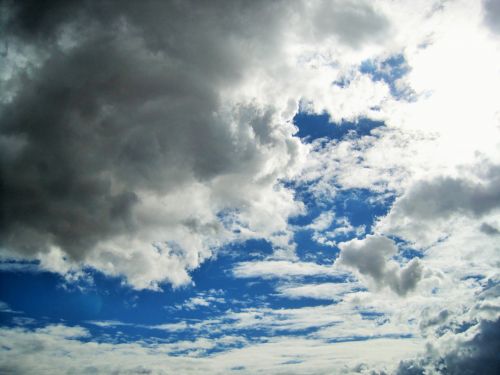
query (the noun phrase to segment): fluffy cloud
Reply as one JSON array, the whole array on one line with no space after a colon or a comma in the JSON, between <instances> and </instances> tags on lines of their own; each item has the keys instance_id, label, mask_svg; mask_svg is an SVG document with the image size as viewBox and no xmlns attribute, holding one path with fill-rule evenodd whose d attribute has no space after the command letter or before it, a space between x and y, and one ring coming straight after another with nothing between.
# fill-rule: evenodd
<instances>
[{"instance_id":1,"label":"fluffy cloud","mask_svg":"<svg viewBox=\"0 0 500 375\"><path fill-rule=\"evenodd\" d=\"M476 220L494 215L500 206L500 166L487 163L470 168L463 168L459 177L439 176L429 180L421 180L414 183L394 204L388 216L383 218L378 225L378 230L398 235L415 243L419 246L428 246L437 240L451 234L457 225L457 218L468 218ZM478 228L483 232L492 236L495 232L495 227L483 222ZM455 224L450 224L454 220ZM468 172L472 169L473 173Z\"/></svg>"},{"instance_id":2,"label":"fluffy cloud","mask_svg":"<svg viewBox=\"0 0 500 375\"><path fill-rule=\"evenodd\" d=\"M140 4L113 2L98 4L54 1L45 3L4 1L5 64L1 71L2 81L0 142L1 146L4 213L1 237L4 257L39 259L44 267L61 273L87 265L111 275L123 275L132 287L157 289L165 281L178 285L189 283L189 271L199 266L218 246L238 238L268 237L278 249L292 246L286 218L302 211L301 205L279 181L297 174L308 148L293 136L296 129L290 122L302 98L321 112L336 95L346 105L345 116L355 118L372 104L348 105L359 85L370 89L374 84L366 77L359 77L348 96L332 91L330 83L348 63L359 61L373 47L381 44L391 25L381 10L368 2L260 3L222 2L215 5L169 2L145 2ZM374 105L387 93L376 83L375 98ZM339 67L333 66L327 57L335 48Z\"/></svg>"},{"instance_id":3,"label":"fluffy cloud","mask_svg":"<svg viewBox=\"0 0 500 375\"><path fill-rule=\"evenodd\" d=\"M500 369L500 360L497 353L500 349L500 320L493 321L483 320L479 324L475 324L464 332L456 335L449 335L442 338L435 344L428 347L426 354L415 360L402 361L396 373L400 375L428 373L465 374L492 374L497 373Z\"/></svg>"},{"instance_id":4,"label":"fluffy cloud","mask_svg":"<svg viewBox=\"0 0 500 375\"><path fill-rule=\"evenodd\" d=\"M393 241L385 237L369 235L364 239L360 240L356 239L339 244L341 252L337 263L352 268L363 277L367 277L371 280L378 286L388 286L396 293L403 296L414 289L421 278L422 278L423 268L418 258L414 258L401 269L395 261L391 261L389 258L397 253L397 248Z\"/></svg>"},{"instance_id":5,"label":"fluffy cloud","mask_svg":"<svg viewBox=\"0 0 500 375\"><path fill-rule=\"evenodd\" d=\"M240 8L228 4L215 7L195 6L196 12L188 11L188 4L122 4L69 4L50 3L35 17L36 3L6 4L9 14L6 25L9 49L21 54L33 49L32 63L24 65L16 53L8 55L13 72L3 82L4 87L14 86L11 96L2 101L1 140L11 146L2 150L3 209L2 246L15 255L41 258L46 267L59 271L74 263L88 264L109 274L122 275L136 288L156 288L159 281L168 281L178 286L190 280L186 272L211 255L211 249L232 238L232 232L218 219L221 212L241 211L236 220L250 236L286 230L286 216L301 210L290 193L276 185L277 179L290 173L300 158L302 146L292 135L295 129L279 116L279 107L234 100L223 94L240 83L263 50L275 50L276 38L267 38L249 58L243 59L240 49L265 35L278 35L275 30L281 24L271 7L245 6L246 17L238 18Z\"/></svg>"}]
</instances>

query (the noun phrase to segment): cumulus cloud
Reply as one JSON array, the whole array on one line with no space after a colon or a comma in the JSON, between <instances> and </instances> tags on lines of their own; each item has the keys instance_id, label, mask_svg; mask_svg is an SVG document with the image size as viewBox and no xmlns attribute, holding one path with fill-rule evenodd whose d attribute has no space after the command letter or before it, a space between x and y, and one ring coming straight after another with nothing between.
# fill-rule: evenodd
<instances>
[{"instance_id":1,"label":"cumulus cloud","mask_svg":"<svg viewBox=\"0 0 500 375\"><path fill-rule=\"evenodd\" d=\"M413 186L409 192L398 202L395 208L395 215L407 216L411 216L419 220L430 220L443 218L447 218L455 213L478 216L479 217L500 206L500 167L490 168L489 174L491 178L484 183L473 183L469 180L462 178L439 177L431 181L423 181Z\"/></svg>"},{"instance_id":2,"label":"cumulus cloud","mask_svg":"<svg viewBox=\"0 0 500 375\"><path fill-rule=\"evenodd\" d=\"M346 266L353 269L363 277L367 277L380 287L387 286L399 295L403 296L414 289L423 275L423 267L418 258L414 258L403 267L401 269L395 261L391 261L390 257L396 254L398 250L396 244L390 239L382 236L370 235L361 240L356 239L338 244L341 251L338 261L339 265Z\"/></svg>"},{"instance_id":3,"label":"cumulus cloud","mask_svg":"<svg viewBox=\"0 0 500 375\"><path fill-rule=\"evenodd\" d=\"M125 3L114 1L96 4L91 2L15 2L6 0L1 3L5 15L2 19L5 63L0 72L2 89L0 138L3 182L1 243L5 257L39 259L44 267L61 273L87 264L107 274L124 276L132 287L157 289L162 281L178 285L189 283L189 272L210 256L215 248L236 238L268 237L277 248L292 246L286 218L301 212L302 206L279 181L297 174L308 148L292 135L296 130L291 121L302 98L322 111L333 92L330 83L340 71L309 47L335 48L346 61L358 61L370 46L381 43L391 24L380 9L366 1L331 2L221 2L214 4L166 2ZM364 104L348 111L353 118L366 109ZM370 80L364 77L363 85L370 87Z\"/></svg>"},{"instance_id":4,"label":"cumulus cloud","mask_svg":"<svg viewBox=\"0 0 500 375\"><path fill-rule=\"evenodd\" d=\"M402 361L399 366L396 373L401 375L412 374L434 373L457 374L496 374L500 369L500 361L498 354L500 347L500 320L483 320L479 323L474 325L463 333L455 335L454 337L445 337L440 341L428 347L426 354L417 359L413 360Z\"/></svg>"},{"instance_id":5,"label":"cumulus cloud","mask_svg":"<svg viewBox=\"0 0 500 375\"><path fill-rule=\"evenodd\" d=\"M271 6L221 4L217 7L192 6L188 4L147 2L143 4L49 2L41 6L34 2L3 2L8 11L6 23L8 51L33 51L32 62L24 65L17 54L8 55L13 71L2 84L13 86L11 97L3 99L1 114L1 142L18 146L2 149L2 247L17 256L41 257L56 270L61 269L52 258L61 257L62 262L85 263L110 274L125 275L130 283L137 288L156 287L158 282L169 281L176 285L188 282L187 270L195 268L211 254L211 248L230 238L231 233L217 216L222 211L241 210L238 221L249 233L285 230L287 216L301 209L287 190L275 186L279 177L283 177L293 169L302 152L300 142L291 136L295 129L281 118L277 107L242 101L232 102L222 92L238 85L260 53L275 50L276 39L262 36L273 35L280 22ZM239 51L254 40L259 40L259 49L245 58ZM246 17L237 17L241 9Z\"/></svg>"},{"instance_id":6,"label":"cumulus cloud","mask_svg":"<svg viewBox=\"0 0 500 375\"><path fill-rule=\"evenodd\" d=\"M487 163L484 165L476 165L476 172L472 174L462 171L462 175L457 177L443 176L437 176L431 179L420 180L412 184L408 191L395 202L388 216L381 219L378 225L380 231L395 234L417 243L421 246L426 246L449 233L453 226L449 226L450 220L461 218L468 218L476 220L498 211L500 204L500 169L498 165ZM486 234L494 234L496 228L483 222L479 229Z\"/></svg>"}]
</instances>

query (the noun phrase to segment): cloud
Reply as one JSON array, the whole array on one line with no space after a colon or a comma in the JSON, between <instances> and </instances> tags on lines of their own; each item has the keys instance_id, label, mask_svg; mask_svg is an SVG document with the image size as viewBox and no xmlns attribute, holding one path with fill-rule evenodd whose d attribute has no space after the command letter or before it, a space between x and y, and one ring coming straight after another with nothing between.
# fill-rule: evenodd
<instances>
[{"instance_id":1,"label":"cloud","mask_svg":"<svg viewBox=\"0 0 500 375\"><path fill-rule=\"evenodd\" d=\"M358 86L371 88L377 104L386 93L384 85L362 77L354 81L350 94L334 93L330 84L340 70L327 61L317 64L323 57L310 49L335 47L346 60L359 60L369 47L381 43L390 23L381 10L367 2L264 3L226 2L209 4L167 2L123 3L114 1L98 4L53 1L44 3L4 1L5 63L0 71L2 89L0 137L3 187L1 244L4 258L39 259L43 268L62 273L88 265L106 274L123 277L135 289L158 289L164 281L177 286L190 283L189 273L212 255L217 247L237 239L267 237L276 248L294 248L286 219L303 211L303 206L280 181L297 175L309 149L294 135L296 128L290 123L302 99L321 112L334 94L346 103L346 116L354 118L366 110L366 102L351 107L347 102Z\"/></svg>"},{"instance_id":2,"label":"cloud","mask_svg":"<svg viewBox=\"0 0 500 375\"><path fill-rule=\"evenodd\" d=\"M374 281L378 287L387 286L399 295L403 296L414 289L422 277L423 271L423 267L418 258L414 258L403 267L401 269L396 262L388 260L390 257L396 254L398 250L393 241L385 237L373 235L369 235L364 239L360 240L356 239L338 244L341 251L338 261L338 264L354 269L360 275Z\"/></svg>"},{"instance_id":3,"label":"cloud","mask_svg":"<svg viewBox=\"0 0 500 375\"><path fill-rule=\"evenodd\" d=\"M186 300L181 304L176 304L173 308L169 306L164 307L168 310L176 309L179 310L183 309L187 310L191 310L204 309L209 307L213 309L215 304L225 304L224 291L220 290L211 289L211 290L204 292L197 293L197 295Z\"/></svg>"},{"instance_id":4,"label":"cloud","mask_svg":"<svg viewBox=\"0 0 500 375\"><path fill-rule=\"evenodd\" d=\"M488 174L490 178L484 183L473 183L469 180L462 178L440 177L430 181L423 181L414 185L396 205L394 209L396 211L395 215L410 216L418 220L431 220L444 218L448 218L453 214L458 213L480 217L500 206L500 190L499 186L500 178L500 166L495 166L490 169Z\"/></svg>"},{"instance_id":5,"label":"cloud","mask_svg":"<svg viewBox=\"0 0 500 375\"><path fill-rule=\"evenodd\" d=\"M403 130L386 126L382 126L371 131L369 135L346 137L340 140L325 141L318 141L314 143L301 175L301 180L311 183L309 189L317 198L330 199L338 189L366 189L383 194L389 194L403 191L411 181L412 176L420 174L427 169L430 162L421 150L433 145L436 141L434 136L420 131ZM419 154L419 158L414 157Z\"/></svg>"},{"instance_id":6,"label":"cloud","mask_svg":"<svg viewBox=\"0 0 500 375\"><path fill-rule=\"evenodd\" d=\"M402 361L396 373L401 375L412 374L420 374L428 371L449 374L492 374L497 373L500 369L500 360L497 353L500 349L500 320L482 320L481 322L473 326L462 333L429 347L426 353L419 358L414 360Z\"/></svg>"},{"instance_id":7,"label":"cloud","mask_svg":"<svg viewBox=\"0 0 500 375\"><path fill-rule=\"evenodd\" d=\"M348 282L344 283L329 283L294 285L283 285L278 288L279 295L292 299L309 298L324 300L333 300L341 298L345 294L352 292L358 289L362 289L362 285L358 283L351 283Z\"/></svg>"},{"instance_id":8,"label":"cloud","mask_svg":"<svg viewBox=\"0 0 500 375\"><path fill-rule=\"evenodd\" d=\"M233 233L221 221L220 212L237 212L236 221L249 237L285 231L287 216L300 211L300 206L277 181L293 171L303 152L300 141L292 136L295 129L280 116L280 107L271 102L268 106L235 95L242 80L264 50L275 50L281 20L271 7L248 6L236 7L221 3L218 7L196 6L193 14L185 4L167 3L123 4L119 3L85 4L50 2L42 6L29 2L18 5L6 1L9 51L32 51L31 64L25 66L14 52L7 56L13 70L1 84L13 86L10 98L2 101L0 140L14 146L2 150L3 209L2 246L12 256L39 258L46 268L62 272L70 267L86 264L111 275L123 275L134 288L158 288L158 283L167 281L177 286L189 282L188 272L210 256L213 248L233 238ZM244 59L240 49L258 39L259 49Z\"/></svg>"},{"instance_id":9,"label":"cloud","mask_svg":"<svg viewBox=\"0 0 500 375\"><path fill-rule=\"evenodd\" d=\"M315 29L316 35L321 38L325 38L331 35L337 35L341 41L351 46L356 47L365 42L376 40L384 37L389 30L389 20L374 8L372 4L364 1L349 1L345 2L339 1L319 1L320 5L316 7L313 22Z\"/></svg>"},{"instance_id":10,"label":"cloud","mask_svg":"<svg viewBox=\"0 0 500 375\"><path fill-rule=\"evenodd\" d=\"M500 231L495 227L489 224L484 222L485 223L482 223L479 229L480 229L480 231L488 235L492 235L491 236L500 234Z\"/></svg>"},{"instance_id":11,"label":"cloud","mask_svg":"<svg viewBox=\"0 0 500 375\"><path fill-rule=\"evenodd\" d=\"M366 226L362 225L355 227L350 223L347 217L335 217L334 213L330 211L323 212L309 224L302 229L312 230L312 239L320 244L331 246L335 246L336 242L335 241L339 236L343 236L351 234L358 235L358 236L364 234Z\"/></svg>"},{"instance_id":12,"label":"cloud","mask_svg":"<svg viewBox=\"0 0 500 375\"><path fill-rule=\"evenodd\" d=\"M498 1L492 0L483 0L483 5L485 13L485 21L488 26L496 33L500 33L500 28L499 24L500 16L500 5Z\"/></svg>"},{"instance_id":13,"label":"cloud","mask_svg":"<svg viewBox=\"0 0 500 375\"><path fill-rule=\"evenodd\" d=\"M244 374L259 372L270 374L283 373L283 362L293 360L286 368L292 373L302 373L306 372L327 373L341 369L347 373L352 373L351 369L358 366L360 357L364 358L365 366L375 369L390 369L402 359L412 358L418 350L420 341L412 339L400 339L386 338L374 340L331 343L320 339L278 336L261 343L250 343L241 338L233 336L225 336L215 339L200 338L193 341L179 341L175 343L157 342L149 344L145 342L117 343L90 341L85 335L89 333L81 327L55 326L47 326L35 330L0 328L0 339L3 345L1 350L9 354L0 365L0 371L11 373L37 374L53 372L54 367L77 373L146 373L165 374L173 371L184 374L215 373L227 373L238 366ZM84 337L86 341L80 341L77 337ZM214 349L218 350L214 353L209 352ZM190 355L178 355L186 352Z\"/></svg>"},{"instance_id":14,"label":"cloud","mask_svg":"<svg viewBox=\"0 0 500 375\"><path fill-rule=\"evenodd\" d=\"M281 260L271 260L267 261L241 262L236 264L232 271L233 275L238 278L249 278L258 277L270 279L271 278L285 278L311 276L341 276L345 274L336 270L331 266L320 265L312 262L296 262Z\"/></svg>"},{"instance_id":15,"label":"cloud","mask_svg":"<svg viewBox=\"0 0 500 375\"><path fill-rule=\"evenodd\" d=\"M500 169L498 165L489 163L482 163L474 166L474 173L466 173L471 167L464 169L461 177L452 177L439 175L431 179L420 180L412 184L405 194L396 200L389 214L380 220L378 227L381 232L396 234L421 246L427 246L438 239L450 234L457 225L450 225L450 221L460 218L465 219L476 220L496 212L500 206ZM480 228L482 232L493 235L494 227L489 228L489 224L483 223Z\"/></svg>"},{"instance_id":16,"label":"cloud","mask_svg":"<svg viewBox=\"0 0 500 375\"><path fill-rule=\"evenodd\" d=\"M21 312L13 310L12 310L8 304L2 301L0 301L0 312L2 313L6 313L17 314Z\"/></svg>"}]
</instances>

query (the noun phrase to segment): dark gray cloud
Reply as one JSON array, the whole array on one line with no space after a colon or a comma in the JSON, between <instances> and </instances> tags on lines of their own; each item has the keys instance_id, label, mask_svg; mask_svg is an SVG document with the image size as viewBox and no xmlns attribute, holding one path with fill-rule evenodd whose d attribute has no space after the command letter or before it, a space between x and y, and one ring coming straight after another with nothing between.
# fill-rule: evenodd
<instances>
[{"instance_id":1,"label":"dark gray cloud","mask_svg":"<svg viewBox=\"0 0 500 375\"><path fill-rule=\"evenodd\" d=\"M364 240L354 240L339 244L341 251L338 263L356 269L361 275L370 277L378 286L389 286L393 291L402 296L406 295L409 291L413 290L422 277L423 268L418 258L414 258L401 269L395 262L391 262L389 258L397 253L397 248L393 241L385 237L368 235Z\"/></svg>"},{"instance_id":2,"label":"dark gray cloud","mask_svg":"<svg viewBox=\"0 0 500 375\"><path fill-rule=\"evenodd\" d=\"M416 185L397 203L397 208L401 214L423 220L444 218L448 218L452 215L457 213L479 217L499 207L500 207L500 175L498 167L491 167L487 174L485 182L481 183L475 183L465 178L439 177L433 180L420 182Z\"/></svg>"},{"instance_id":3,"label":"dark gray cloud","mask_svg":"<svg viewBox=\"0 0 500 375\"><path fill-rule=\"evenodd\" d=\"M471 333L471 338L465 338L461 337L457 339L454 345L443 352L436 348L429 347L426 355L419 359L404 361L400 363L397 374L402 375L425 374L429 373L470 375L477 374L498 374L500 371L500 339L500 319L495 320L484 320L468 329Z\"/></svg>"},{"instance_id":4,"label":"dark gray cloud","mask_svg":"<svg viewBox=\"0 0 500 375\"><path fill-rule=\"evenodd\" d=\"M485 13L485 21L488 26L496 33L500 33L500 1L496 0L483 0L483 5Z\"/></svg>"},{"instance_id":5,"label":"dark gray cloud","mask_svg":"<svg viewBox=\"0 0 500 375\"><path fill-rule=\"evenodd\" d=\"M480 231L488 235L492 236L500 234L500 232L496 227L485 222L483 223L482 223L480 227Z\"/></svg>"},{"instance_id":6,"label":"dark gray cloud","mask_svg":"<svg viewBox=\"0 0 500 375\"><path fill-rule=\"evenodd\" d=\"M214 211L212 219L198 213L196 229L192 224L195 207L185 214L170 214L191 203L180 201L165 208L167 219L158 219L153 212L142 216L136 212L146 199L159 199L194 186L206 186L216 198L219 193L209 186L216 177L241 174L241 181L253 181L257 187L260 181L256 176L275 155L293 164L299 145L288 130L277 131L276 109L271 104L267 107L249 102L231 103L220 92L236 87L253 64L267 51L278 51L279 29L288 8L278 14L274 4L238 2L128 2L4 1L1 6L8 11L4 23L9 49L6 54L13 72L1 83L10 95L2 100L0 114L1 163L1 194L2 222L0 234L2 247L19 254L33 255L57 246L72 260L84 260L98 243L120 236L139 235L153 225L176 226L188 233L208 227L219 229ZM275 181L277 171L271 170L263 187ZM172 240L166 228L157 241ZM258 40L258 47L248 55L244 52L248 45L255 45ZM19 57L23 52L30 62L23 64ZM242 191L241 202L247 200ZM207 211L213 205L206 202Z\"/></svg>"},{"instance_id":7,"label":"dark gray cloud","mask_svg":"<svg viewBox=\"0 0 500 375\"><path fill-rule=\"evenodd\" d=\"M424 314L425 318L420 321L419 327L422 331L428 328L433 327L437 325L442 324L447 320L450 315L450 312L446 309L442 309L437 315L433 316L425 316L426 315L427 315L425 310Z\"/></svg>"}]
</instances>

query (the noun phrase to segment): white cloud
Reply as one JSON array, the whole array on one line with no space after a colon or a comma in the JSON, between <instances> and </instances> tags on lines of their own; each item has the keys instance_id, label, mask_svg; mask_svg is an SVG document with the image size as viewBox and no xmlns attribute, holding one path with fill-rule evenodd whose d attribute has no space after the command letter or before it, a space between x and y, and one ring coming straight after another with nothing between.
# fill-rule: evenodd
<instances>
[{"instance_id":1,"label":"white cloud","mask_svg":"<svg viewBox=\"0 0 500 375\"><path fill-rule=\"evenodd\" d=\"M13 310L12 310L8 304L2 301L0 301L0 312L5 313L11 313L16 314L21 312Z\"/></svg>"},{"instance_id":2,"label":"white cloud","mask_svg":"<svg viewBox=\"0 0 500 375\"><path fill-rule=\"evenodd\" d=\"M278 289L279 295L282 296L293 299L306 298L329 300L335 300L341 298L344 294L349 293L357 289L361 289L364 287L360 284L355 282L351 283L348 282L344 283L330 283L287 285L280 286Z\"/></svg>"},{"instance_id":3,"label":"white cloud","mask_svg":"<svg viewBox=\"0 0 500 375\"><path fill-rule=\"evenodd\" d=\"M378 340L331 343L321 340L278 336L265 343L250 344L238 337L226 336L213 340L201 338L195 341L184 341L173 344L163 343L148 344L141 342L117 344L90 341L84 342L77 340L75 336L84 336L87 332L79 327L49 326L35 331L1 328L0 334L3 350L9 349L9 355L2 361L0 369L6 372L21 372L27 374L40 374L53 372L54 367L77 373L106 373L115 372L126 373L149 372L161 374L173 371L185 374L214 373L226 373L233 368L240 368L242 373L265 372L271 374L282 373L284 366L292 372L302 373L306 372L323 373L340 370L348 373L360 365L360 357L367 368L391 369L402 359L409 359L415 355L419 347L419 341L410 339L378 339ZM206 350L219 346L230 348L220 353L207 356L203 354ZM242 342L243 348L231 349L231 345ZM180 350L192 354L183 356L174 355Z\"/></svg>"},{"instance_id":4,"label":"white cloud","mask_svg":"<svg viewBox=\"0 0 500 375\"><path fill-rule=\"evenodd\" d=\"M286 278L293 277L316 276L342 276L346 273L335 270L332 266L322 265L310 262L296 262L281 260L267 260L263 261L241 262L236 264L232 271L234 276L238 278L249 278L253 277L272 278Z\"/></svg>"}]
</instances>

